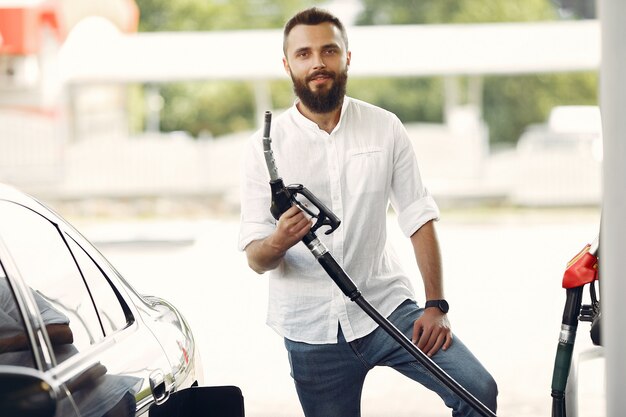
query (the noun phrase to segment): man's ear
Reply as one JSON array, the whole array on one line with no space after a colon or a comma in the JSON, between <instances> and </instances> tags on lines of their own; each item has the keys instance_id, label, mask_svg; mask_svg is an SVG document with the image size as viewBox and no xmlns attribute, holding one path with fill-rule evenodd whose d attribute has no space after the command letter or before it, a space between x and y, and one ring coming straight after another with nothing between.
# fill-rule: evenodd
<instances>
[{"instance_id":1,"label":"man's ear","mask_svg":"<svg viewBox=\"0 0 626 417\"><path fill-rule=\"evenodd\" d=\"M283 57L282 59L284 68L287 74L287 75L291 76L291 72L289 64L286 57Z\"/></svg>"},{"instance_id":2,"label":"man's ear","mask_svg":"<svg viewBox=\"0 0 626 417\"><path fill-rule=\"evenodd\" d=\"M346 55L347 57L346 64L349 68L350 65L351 59L351 51L347 51Z\"/></svg>"}]
</instances>

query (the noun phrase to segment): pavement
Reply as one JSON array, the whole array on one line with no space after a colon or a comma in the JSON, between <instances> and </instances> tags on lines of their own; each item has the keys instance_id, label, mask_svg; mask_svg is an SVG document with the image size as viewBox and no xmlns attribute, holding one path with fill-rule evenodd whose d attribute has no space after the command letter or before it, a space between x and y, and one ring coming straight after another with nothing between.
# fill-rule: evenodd
<instances>
[{"instance_id":1,"label":"pavement","mask_svg":"<svg viewBox=\"0 0 626 417\"><path fill-rule=\"evenodd\" d=\"M499 386L499 417L543 417L550 415L550 383L565 294L560 285L566 263L597 234L599 215L594 209L504 210L445 211L437 227L443 255L446 296L452 307L449 315L454 330L494 376ZM267 298L267 279L249 270L244 255L236 250L238 219L231 217L136 219L78 219L72 222L96 244L123 275L142 293L160 295L177 305L189 321L200 345L205 374L205 385L237 385L243 389L247 417L302 417L281 338L265 325ZM377 368L367 376L362 399L363 417L449 416L438 397L390 369ZM580 366L579 417L603 417L603 359L586 361ZM414 277L418 299L423 300L422 288L408 240L401 235L394 217L389 215L389 238L410 275ZM579 328L577 351L583 351L592 346L583 323Z\"/></svg>"}]
</instances>

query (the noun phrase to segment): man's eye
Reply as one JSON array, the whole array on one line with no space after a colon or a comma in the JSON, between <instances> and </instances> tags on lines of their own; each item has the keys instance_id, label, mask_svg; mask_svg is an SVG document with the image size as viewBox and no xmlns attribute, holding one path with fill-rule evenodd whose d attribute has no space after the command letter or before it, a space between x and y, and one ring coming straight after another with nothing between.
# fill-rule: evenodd
<instances>
[{"instance_id":1,"label":"man's eye","mask_svg":"<svg viewBox=\"0 0 626 417\"><path fill-rule=\"evenodd\" d=\"M299 58L303 58L308 56L308 52L298 52L297 54L296 52L296 57Z\"/></svg>"},{"instance_id":2,"label":"man's eye","mask_svg":"<svg viewBox=\"0 0 626 417\"><path fill-rule=\"evenodd\" d=\"M337 50L335 49L329 49L324 51L324 53L327 55L333 55L337 53Z\"/></svg>"}]
</instances>

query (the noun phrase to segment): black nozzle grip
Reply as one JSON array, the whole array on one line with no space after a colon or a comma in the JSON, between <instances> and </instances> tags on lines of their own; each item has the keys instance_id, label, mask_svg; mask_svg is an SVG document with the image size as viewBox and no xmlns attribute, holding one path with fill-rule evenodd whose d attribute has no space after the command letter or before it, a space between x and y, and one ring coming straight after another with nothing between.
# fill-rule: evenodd
<instances>
[{"instance_id":1,"label":"black nozzle grip","mask_svg":"<svg viewBox=\"0 0 626 417\"><path fill-rule=\"evenodd\" d=\"M279 179L270 181L271 196L271 200L270 211L273 217L278 220L282 214L290 208L292 204L291 194L284 184L282 178L277 178Z\"/></svg>"},{"instance_id":2,"label":"black nozzle grip","mask_svg":"<svg viewBox=\"0 0 626 417\"><path fill-rule=\"evenodd\" d=\"M341 223L340 219L324 204L317 197L301 184L292 184L287 187L290 193L291 197L298 206L310 215L317 219L314 225L312 226L311 231L314 232L322 226L329 226L329 229L324 233L328 235L335 231ZM315 214L299 203L297 199L298 194L302 195L308 199L319 211L319 213Z\"/></svg>"}]
</instances>

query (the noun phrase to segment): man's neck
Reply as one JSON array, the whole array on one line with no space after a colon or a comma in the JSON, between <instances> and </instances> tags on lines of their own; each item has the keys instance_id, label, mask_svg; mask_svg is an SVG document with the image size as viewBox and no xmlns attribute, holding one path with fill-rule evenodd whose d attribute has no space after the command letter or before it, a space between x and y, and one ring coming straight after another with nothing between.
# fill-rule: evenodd
<instances>
[{"instance_id":1,"label":"man's neck","mask_svg":"<svg viewBox=\"0 0 626 417\"><path fill-rule=\"evenodd\" d=\"M340 118L343 100L341 104L335 109L330 112L326 113L317 113L313 112L309 109L301 102L296 103L297 108L303 116L317 124L320 129L325 131L330 134L339 122Z\"/></svg>"}]
</instances>

